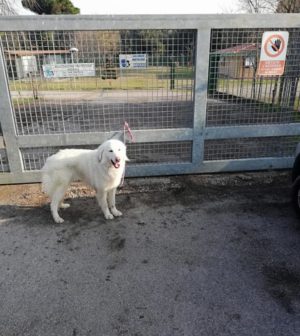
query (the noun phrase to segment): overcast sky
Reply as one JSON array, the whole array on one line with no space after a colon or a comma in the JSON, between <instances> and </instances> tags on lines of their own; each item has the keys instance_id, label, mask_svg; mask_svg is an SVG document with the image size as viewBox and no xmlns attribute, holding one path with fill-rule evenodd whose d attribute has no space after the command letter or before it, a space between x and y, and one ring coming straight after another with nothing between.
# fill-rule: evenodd
<instances>
[{"instance_id":1,"label":"overcast sky","mask_svg":"<svg viewBox=\"0 0 300 336\"><path fill-rule=\"evenodd\" d=\"M237 4L238 0L209 0L205 1L195 0L184 0L180 1L168 0L110 0L106 1L92 0L72 0L74 5L80 8L82 14L190 14L213 13L232 13L237 11Z\"/></svg>"},{"instance_id":2,"label":"overcast sky","mask_svg":"<svg viewBox=\"0 0 300 336\"><path fill-rule=\"evenodd\" d=\"M234 13L238 12L237 6L238 0L203 0L205 1L197 0L183 0L181 1L169 0L96 0L71 0L74 5L80 8L82 14L191 14L224 13ZM21 4L21 0L12 0L13 3L19 14L27 14L29 12L22 8Z\"/></svg>"}]
</instances>

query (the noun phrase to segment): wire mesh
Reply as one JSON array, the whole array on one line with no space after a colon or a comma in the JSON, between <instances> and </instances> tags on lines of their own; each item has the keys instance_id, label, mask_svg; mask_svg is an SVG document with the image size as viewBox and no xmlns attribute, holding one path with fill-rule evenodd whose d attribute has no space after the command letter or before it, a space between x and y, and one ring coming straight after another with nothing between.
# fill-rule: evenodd
<instances>
[{"instance_id":1,"label":"wire mesh","mask_svg":"<svg viewBox=\"0 0 300 336\"><path fill-rule=\"evenodd\" d=\"M300 87L299 83L300 67L300 28L289 29L289 38L284 76L258 77L256 73L259 62L262 37L265 31L278 30L282 31L288 29L254 29L213 29L211 34L208 96L206 126L213 126L240 125L261 124L288 123L300 122Z\"/></svg>"},{"instance_id":2,"label":"wire mesh","mask_svg":"<svg viewBox=\"0 0 300 336\"><path fill-rule=\"evenodd\" d=\"M71 147L58 146L54 146L52 147L48 147L26 148L22 148L20 149L24 170L29 171L36 170L40 170L44 165L48 157L56 153L60 150L66 149ZM97 147L98 146L86 145L83 145L79 146L72 146L72 148L77 149L96 149Z\"/></svg>"},{"instance_id":3,"label":"wire mesh","mask_svg":"<svg viewBox=\"0 0 300 336\"><path fill-rule=\"evenodd\" d=\"M193 119L195 42L196 30L122 30L120 31L51 31L5 32L1 36L9 79L9 83L18 135L73 133L119 130L125 119L136 129L150 129L193 127Z\"/></svg>"},{"instance_id":4,"label":"wire mesh","mask_svg":"<svg viewBox=\"0 0 300 336\"><path fill-rule=\"evenodd\" d=\"M127 153L130 160L129 164L135 165L142 164L150 164L173 163L192 163L192 141L174 141L172 142L133 143L132 143L127 146Z\"/></svg>"},{"instance_id":5,"label":"wire mesh","mask_svg":"<svg viewBox=\"0 0 300 336\"><path fill-rule=\"evenodd\" d=\"M192 141L187 141L179 142L175 141L173 142L138 143L132 143L127 145L127 154L130 159L129 165L152 164L159 163L157 164L168 163L184 163L191 162L192 158ZM47 158L65 147L39 147L37 148L21 148L21 154L24 170L28 171L39 170L42 168ZM79 146L75 148L95 149L95 146Z\"/></svg>"},{"instance_id":6,"label":"wire mesh","mask_svg":"<svg viewBox=\"0 0 300 336\"><path fill-rule=\"evenodd\" d=\"M300 140L300 138L296 136L292 137L268 137L246 138L225 139L211 140L206 140L204 148L204 161L223 160L227 160L248 159L255 158L288 157L293 157L294 155L297 144Z\"/></svg>"}]
</instances>

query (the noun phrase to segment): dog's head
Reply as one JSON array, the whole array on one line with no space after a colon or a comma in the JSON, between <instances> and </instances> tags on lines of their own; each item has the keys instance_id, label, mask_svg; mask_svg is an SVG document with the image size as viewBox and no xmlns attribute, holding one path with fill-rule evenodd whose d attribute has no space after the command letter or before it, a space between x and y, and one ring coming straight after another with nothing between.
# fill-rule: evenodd
<instances>
[{"instance_id":1,"label":"dog's head","mask_svg":"<svg viewBox=\"0 0 300 336\"><path fill-rule=\"evenodd\" d=\"M115 169L118 169L125 164L125 161L129 161L129 160L126 154L126 147L124 143L120 141L115 139L110 139L112 140L105 141L98 149L98 159L100 163L108 163L112 165Z\"/></svg>"}]
</instances>

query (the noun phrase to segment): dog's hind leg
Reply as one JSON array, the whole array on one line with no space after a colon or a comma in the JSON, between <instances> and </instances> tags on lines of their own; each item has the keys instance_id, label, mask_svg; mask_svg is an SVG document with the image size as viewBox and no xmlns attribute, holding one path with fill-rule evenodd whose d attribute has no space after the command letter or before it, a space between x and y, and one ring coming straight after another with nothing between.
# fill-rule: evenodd
<instances>
[{"instance_id":1,"label":"dog's hind leg","mask_svg":"<svg viewBox=\"0 0 300 336\"><path fill-rule=\"evenodd\" d=\"M58 209L59 205L62 201L65 194L66 188L66 186L59 186L53 193L51 202L50 206L52 215L55 222L58 223L62 223L65 221L59 216L58 212Z\"/></svg>"},{"instance_id":2,"label":"dog's hind leg","mask_svg":"<svg viewBox=\"0 0 300 336\"><path fill-rule=\"evenodd\" d=\"M108 205L110 209L112 214L117 217L118 216L122 216L122 212L118 211L115 205L115 201L116 187L108 192Z\"/></svg>"},{"instance_id":3,"label":"dog's hind leg","mask_svg":"<svg viewBox=\"0 0 300 336\"><path fill-rule=\"evenodd\" d=\"M109 210L107 200L107 192L97 190L96 196L98 201L98 203L103 212L105 218L108 219L113 219L114 217Z\"/></svg>"}]
</instances>

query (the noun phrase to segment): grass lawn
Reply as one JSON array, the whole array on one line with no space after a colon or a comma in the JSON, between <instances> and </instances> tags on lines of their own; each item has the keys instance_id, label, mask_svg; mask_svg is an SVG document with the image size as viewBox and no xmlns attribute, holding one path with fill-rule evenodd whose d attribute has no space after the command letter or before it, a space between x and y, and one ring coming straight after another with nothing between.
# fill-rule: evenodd
<instances>
[{"instance_id":1,"label":"grass lawn","mask_svg":"<svg viewBox=\"0 0 300 336\"><path fill-rule=\"evenodd\" d=\"M20 91L36 89L40 91L56 90L63 91L69 91L74 90L83 91L87 90L88 91L102 89L136 90L137 89L157 89L164 88L166 89L170 87L170 67L155 67L142 70L127 70L113 69L118 77L115 79L103 79L105 76L105 69L98 73L96 77L57 78L53 79L46 79L42 77L36 78L32 81L28 80L10 80L10 87L12 91ZM193 69L186 67L177 67L175 70L175 83L179 87L184 87L184 84L192 83L193 79Z\"/></svg>"}]
</instances>

